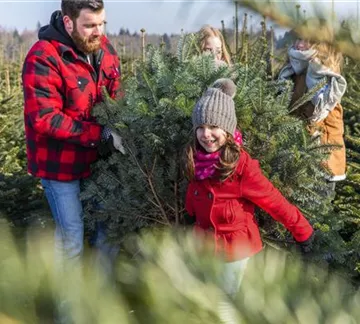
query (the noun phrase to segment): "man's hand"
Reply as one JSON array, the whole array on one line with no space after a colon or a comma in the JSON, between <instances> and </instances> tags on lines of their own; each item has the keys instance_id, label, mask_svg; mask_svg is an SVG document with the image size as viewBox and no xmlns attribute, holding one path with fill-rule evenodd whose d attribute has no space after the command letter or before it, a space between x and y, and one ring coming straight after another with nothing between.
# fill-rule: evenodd
<instances>
[{"instance_id":1,"label":"man's hand","mask_svg":"<svg viewBox=\"0 0 360 324\"><path fill-rule=\"evenodd\" d=\"M125 154L125 150L123 145L122 144L122 140L121 136L114 131L107 127L104 127L102 133L102 139L103 139L111 144L114 148L115 149L123 154Z\"/></svg>"},{"instance_id":2,"label":"man's hand","mask_svg":"<svg viewBox=\"0 0 360 324\"><path fill-rule=\"evenodd\" d=\"M115 132L111 132L110 138L112 138L112 141L114 148L123 154L125 154L125 150L122 144L122 139L119 134L118 134Z\"/></svg>"}]
</instances>

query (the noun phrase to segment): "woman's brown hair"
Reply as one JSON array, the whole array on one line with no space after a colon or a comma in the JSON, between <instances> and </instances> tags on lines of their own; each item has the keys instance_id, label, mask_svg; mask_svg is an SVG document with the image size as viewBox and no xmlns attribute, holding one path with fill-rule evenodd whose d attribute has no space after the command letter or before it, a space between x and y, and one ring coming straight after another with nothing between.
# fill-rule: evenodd
<instances>
[{"instance_id":1,"label":"woman's brown hair","mask_svg":"<svg viewBox=\"0 0 360 324\"><path fill-rule=\"evenodd\" d=\"M209 25L206 25L202 27L198 33L199 37L199 43L201 51L204 52L205 48L206 40L211 37L218 37L220 40L222 44L222 60L228 64L229 65L231 65L231 61L230 56L226 47L225 41L223 36L221 32L217 29Z\"/></svg>"},{"instance_id":2,"label":"woman's brown hair","mask_svg":"<svg viewBox=\"0 0 360 324\"><path fill-rule=\"evenodd\" d=\"M235 142L234 138L231 134L227 133L227 138L225 143L221 149L222 151L220 157L219 162L216 168L219 172L219 180L224 181L234 174L239 160L240 154L240 146ZM195 180L195 155L197 150L201 149L201 147L197 140L196 135L190 144L187 145L184 151L183 158L183 171L186 178L190 181Z\"/></svg>"}]
</instances>

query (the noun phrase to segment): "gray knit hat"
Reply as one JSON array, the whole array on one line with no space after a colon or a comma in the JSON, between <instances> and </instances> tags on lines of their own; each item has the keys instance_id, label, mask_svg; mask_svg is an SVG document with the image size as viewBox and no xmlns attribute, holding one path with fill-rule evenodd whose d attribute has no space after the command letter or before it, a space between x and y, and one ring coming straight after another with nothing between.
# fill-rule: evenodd
<instances>
[{"instance_id":1,"label":"gray knit hat","mask_svg":"<svg viewBox=\"0 0 360 324\"><path fill-rule=\"evenodd\" d=\"M219 79L209 88L206 91L194 107L192 115L192 121L194 129L196 129L200 126L205 124L207 125L216 126L231 134L234 134L236 128L237 122L235 111L235 107L233 99L236 92L236 86L232 80L223 78L224 79Z\"/></svg>"}]
</instances>

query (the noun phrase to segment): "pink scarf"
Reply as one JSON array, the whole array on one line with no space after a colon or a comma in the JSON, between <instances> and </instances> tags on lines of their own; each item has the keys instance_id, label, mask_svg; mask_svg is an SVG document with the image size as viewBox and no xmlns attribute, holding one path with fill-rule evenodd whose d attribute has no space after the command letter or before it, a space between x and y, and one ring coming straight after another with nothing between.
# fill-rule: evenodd
<instances>
[{"instance_id":1,"label":"pink scarf","mask_svg":"<svg viewBox=\"0 0 360 324\"><path fill-rule=\"evenodd\" d=\"M213 153L208 153L201 151L196 151L194 159L195 161L195 178L198 180L202 180L213 176L216 170L216 165L218 162L221 154L221 150ZM241 132L239 130L235 130L234 139L237 144L242 145L243 141Z\"/></svg>"}]
</instances>

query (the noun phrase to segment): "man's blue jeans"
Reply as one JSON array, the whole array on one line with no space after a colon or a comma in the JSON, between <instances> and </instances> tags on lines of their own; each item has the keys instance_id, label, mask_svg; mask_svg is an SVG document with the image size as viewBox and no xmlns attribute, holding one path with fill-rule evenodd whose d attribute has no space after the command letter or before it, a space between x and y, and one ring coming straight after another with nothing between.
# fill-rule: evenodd
<instances>
[{"instance_id":1,"label":"man's blue jeans","mask_svg":"<svg viewBox=\"0 0 360 324\"><path fill-rule=\"evenodd\" d=\"M55 248L55 261L57 270L63 269L65 261L69 266L74 265L80 265L80 260L83 253L84 241L83 243L84 235L83 208L80 199L80 180L68 181L61 181L41 179L41 183L43 187L56 225L54 238Z\"/></svg>"},{"instance_id":2,"label":"man's blue jeans","mask_svg":"<svg viewBox=\"0 0 360 324\"><path fill-rule=\"evenodd\" d=\"M73 280L72 282L76 284L76 277L74 273L80 274L81 262L84 246L84 232L83 209L80 199L80 180L68 181L60 181L41 179L42 184L56 225L54 241L55 241L55 271L62 276L68 272ZM105 230L103 224L98 224L97 229L96 236L92 243L97 248L96 261L96 267L102 270L108 280L113 271L113 265L118 251L118 247L108 243L106 237ZM62 293L58 301L54 321L60 324L71 324L77 321L72 317L71 304L68 299Z\"/></svg>"},{"instance_id":3,"label":"man's blue jeans","mask_svg":"<svg viewBox=\"0 0 360 324\"><path fill-rule=\"evenodd\" d=\"M84 245L84 233L83 208L80 199L80 180L68 181L61 181L41 179L41 183L43 187L56 225L55 232L55 261L57 270L63 269L65 263L69 267L80 265L80 261L83 253ZM97 265L101 267L107 273L111 272L111 267L119 248L107 242L103 224L98 224L96 236L92 242L97 249Z\"/></svg>"}]
</instances>

